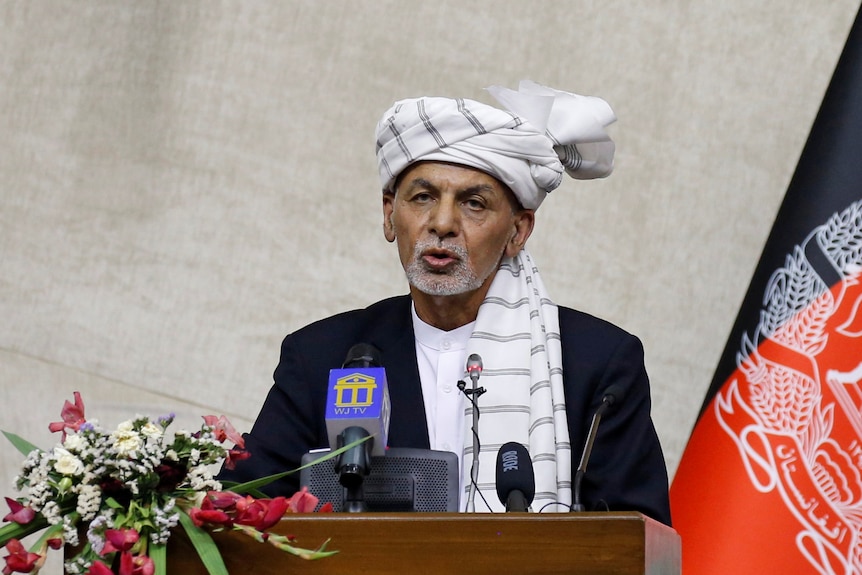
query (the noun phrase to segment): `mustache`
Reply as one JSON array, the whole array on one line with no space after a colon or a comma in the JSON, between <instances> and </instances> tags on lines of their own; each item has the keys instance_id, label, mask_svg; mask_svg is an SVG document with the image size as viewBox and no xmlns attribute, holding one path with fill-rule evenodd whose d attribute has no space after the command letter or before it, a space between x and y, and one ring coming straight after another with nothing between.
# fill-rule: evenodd
<instances>
[{"instance_id":1,"label":"mustache","mask_svg":"<svg viewBox=\"0 0 862 575\"><path fill-rule=\"evenodd\" d=\"M442 249L450 252L455 255L459 259L463 261L467 260L468 256L468 251L464 246L450 242L446 242L440 239L436 240L432 238L425 238L417 241L414 247L414 258L419 259L425 251L436 249Z\"/></svg>"}]
</instances>

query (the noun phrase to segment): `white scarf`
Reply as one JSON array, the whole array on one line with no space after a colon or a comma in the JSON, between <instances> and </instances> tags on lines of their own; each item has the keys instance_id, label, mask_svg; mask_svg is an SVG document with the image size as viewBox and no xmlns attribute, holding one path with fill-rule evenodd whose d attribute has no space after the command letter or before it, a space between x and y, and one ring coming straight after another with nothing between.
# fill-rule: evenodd
<instances>
[{"instance_id":1,"label":"white scarf","mask_svg":"<svg viewBox=\"0 0 862 575\"><path fill-rule=\"evenodd\" d=\"M493 512L505 510L495 490L496 458L501 445L511 441L519 442L529 449L535 471L536 493L532 508L539 511L548 503L558 502L563 505L548 505L546 511L567 511L572 499L571 449L565 407L558 308L549 298L532 259L525 249L517 257L504 259L478 312L475 328L468 344L467 354L478 353L484 362L479 384L488 391L478 399L480 450L478 487ZM471 464L473 458L472 405L465 410L463 465L465 493L469 492ZM476 510L486 509L482 497L476 496Z\"/></svg>"}]
</instances>

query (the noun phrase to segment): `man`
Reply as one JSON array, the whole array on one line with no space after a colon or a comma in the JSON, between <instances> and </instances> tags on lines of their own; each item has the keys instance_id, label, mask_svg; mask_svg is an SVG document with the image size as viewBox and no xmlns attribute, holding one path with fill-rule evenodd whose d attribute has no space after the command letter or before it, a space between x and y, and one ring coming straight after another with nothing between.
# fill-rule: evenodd
<instances>
[{"instance_id":1,"label":"man","mask_svg":"<svg viewBox=\"0 0 862 575\"><path fill-rule=\"evenodd\" d=\"M245 480L296 468L303 453L328 445L324 414L329 369L340 366L350 346L362 341L380 349L387 372L392 408L388 446L442 449L456 452L461 457L463 482L468 486L472 441L467 402L454 384L465 377L465 359L473 352L484 358L483 386L489 391L479 399L481 447L478 486L485 495L476 506L500 510L494 490L495 456L501 444L515 440L529 448L536 475L535 509L565 510L572 501L572 478L593 414L612 384L619 400L602 422L582 489L582 501L588 509L637 510L670 524L665 463L650 416L649 386L639 339L604 321L552 303L525 245L533 229L536 210L549 192L558 186L564 171L581 180L609 175L615 148L604 130L615 118L605 102L523 82L517 92L496 87L488 89L508 110L502 110L466 99L420 98L400 101L384 114L377 128L377 157L383 192L383 224L385 239L396 243L411 293L314 323L285 338L274 384L246 443L252 455L221 478ZM271 487L272 493L297 489L295 476Z\"/></svg>"}]
</instances>

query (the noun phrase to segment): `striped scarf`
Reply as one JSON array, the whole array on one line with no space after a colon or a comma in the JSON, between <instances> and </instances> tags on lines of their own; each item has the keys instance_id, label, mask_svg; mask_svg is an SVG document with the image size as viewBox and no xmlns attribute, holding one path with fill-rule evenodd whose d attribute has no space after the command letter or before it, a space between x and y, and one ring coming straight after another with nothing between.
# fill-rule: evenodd
<instances>
[{"instance_id":1,"label":"striped scarf","mask_svg":"<svg viewBox=\"0 0 862 575\"><path fill-rule=\"evenodd\" d=\"M535 511L552 502L571 504L572 463L564 394L558 308L549 298L531 256L523 249L517 257L504 259L480 308L467 352L481 355L484 367L479 384L488 391L478 399L480 448L478 488L493 511L505 510L495 491L496 456L503 443L517 441L529 449L533 463L536 480L536 495L532 506ZM469 491L471 464L473 458L472 405L465 409L463 466L465 493ZM548 511L568 511L563 505L549 505ZM476 495L476 510L484 509L483 498Z\"/></svg>"}]
</instances>

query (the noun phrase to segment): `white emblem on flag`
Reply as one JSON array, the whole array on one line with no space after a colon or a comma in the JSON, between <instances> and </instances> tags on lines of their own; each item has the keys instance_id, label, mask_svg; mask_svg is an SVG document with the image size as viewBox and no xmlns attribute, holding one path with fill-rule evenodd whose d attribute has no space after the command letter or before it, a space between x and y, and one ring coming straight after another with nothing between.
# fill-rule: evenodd
<instances>
[{"instance_id":1,"label":"white emblem on flag","mask_svg":"<svg viewBox=\"0 0 862 575\"><path fill-rule=\"evenodd\" d=\"M753 338L745 334L736 363L745 380L734 379L714 402L718 422L735 442L752 485L762 493L776 492L799 524L795 545L820 575L862 573L862 380L862 201L857 201L816 229L787 256L784 267L776 270L768 282L759 324Z\"/></svg>"}]
</instances>

